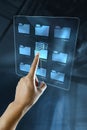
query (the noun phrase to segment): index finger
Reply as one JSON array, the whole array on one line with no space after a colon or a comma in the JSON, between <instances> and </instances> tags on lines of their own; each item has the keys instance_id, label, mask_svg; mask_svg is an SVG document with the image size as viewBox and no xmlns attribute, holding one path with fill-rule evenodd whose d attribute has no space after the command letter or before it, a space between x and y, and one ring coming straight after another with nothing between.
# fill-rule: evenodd
<instances>
[{"instance_id":1,"label":"index finger","mask_svg":"<svg viewBox=\"0 0 87 130\"><path fill-rule=\"evenodd\" d=\"M36 71L38 66L39 60L39 53L37 53L35 57L31 66L30 71L28 74L29 75L31 75L31 77L34 77Z\"/></svg>"}]
</instances>

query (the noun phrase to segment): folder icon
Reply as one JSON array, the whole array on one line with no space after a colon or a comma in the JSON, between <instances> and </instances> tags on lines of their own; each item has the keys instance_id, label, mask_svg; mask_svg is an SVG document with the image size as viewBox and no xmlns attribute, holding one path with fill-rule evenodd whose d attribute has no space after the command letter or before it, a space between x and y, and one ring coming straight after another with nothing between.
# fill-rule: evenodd
<instances>
[{"instance_id":1,"label":"folder icon","mask_svg":"<svg viewBox=\"0 0 87 130\"><path fill-rule=\"evenodd\" d=\"M22 45L20 45L19 48L19 54L30 56L31 52L31 48L29 47L25 47Z\"/></svg>"},{"instance_id":2,"label":"folder icon","mask_svg":"<svg viewBox=\"0 0 87 130\"><path fill-rule=\"evenodd\" d=\"M67 61L68 55L65 53L60 53L57 51L53 51L52 58L53 61L56 61L62 63L66 63Z\"/></svg>"},{"instance_id":3,"label":"folder icon","mask_svg":"<svg viewBox=\"0 0 87 130\"><path fill-rule=\"evenodd\" d=\"M35 29L35 35L44 36L49 36L49 28L51 27L44 25L36 24Z\"/></svg>"},{"instance_id":4,"label":"folder icon","mask_svg":"<svg viewBox=\"0 0 87 130\"><path fill-rule=\"evenodd\" d=\"M21 62L19 67L21 71L29 72L30 68L30 65L22 63Z\"/></svg>"},{"instance_id":5,"label":"folder icon","mask_svg":"<svg viewBox=\"0 0 87 130\"><path fill-rule=\"evenodd\" d=\"M57 72L54 70L52 70L51 73L50 77L52 78L50 79L56 80L62 82L64 82L65 74L63 73Z\"/></svg>"},{"instance_id":6,"label":"folder icon","mask_svg":"<svg viewBox=\"0 0 87 130\"><path fill-rule=\"evenodd\" d=\"M62 27L59 26L55 26L54 33L54 37L56 38L69 39L70 38L71 28L67 27L60 28Z\"/></svg>"},{"instance_id":7,"label":"folder icon","mask_svg":"<svg viewBox=\"0 0 87 130\"><path fill-rule=\"evenodd\" d=\"M18 31L19 33L30 34L30 25L29 24L25 24L19 23L18 26Z\"/></svg>"},{"instance_id":8,"label":"folder icon","mask_svg":"<svg viewBox=\"0 0 87 130\"><path fill-rule=\"evenodd\" d=\"M48 53L48 49L47 51L48 47L48 44L44 42L36 42L35 45L35 52L34 50L35 56L39 51L40 57L40 58L45 59L47 59Z\"/></svg>"},{"instance_id":9,"label":"folder icon","mask_svg":"<svg viewBox=\"0 0 87 130\"><path fill-rule=\"evenodd\" d=\"M42 68L38 68L36 74L43 77L46 77L46 69Z\"/></svg>"}]
</instances>

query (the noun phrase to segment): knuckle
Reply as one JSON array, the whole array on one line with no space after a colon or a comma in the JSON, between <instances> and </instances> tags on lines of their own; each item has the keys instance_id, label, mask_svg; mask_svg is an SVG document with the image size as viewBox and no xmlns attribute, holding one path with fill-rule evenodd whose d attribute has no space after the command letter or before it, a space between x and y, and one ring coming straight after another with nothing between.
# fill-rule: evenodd
<instances>
[{"instance_id":1,"label":"knuckle","mask_svg":"<svg viewBox=\"0 0 87 130\"><path fill-rule=\"evenodd\" d=\"M42 93L43 92L41 88L38 88L39 93Z\"/></svg>"}]
</instances>

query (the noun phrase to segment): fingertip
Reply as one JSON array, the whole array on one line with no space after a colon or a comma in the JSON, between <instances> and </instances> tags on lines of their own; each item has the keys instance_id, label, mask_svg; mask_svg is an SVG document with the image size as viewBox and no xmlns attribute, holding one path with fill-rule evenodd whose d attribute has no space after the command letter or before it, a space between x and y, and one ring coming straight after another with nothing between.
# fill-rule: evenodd
<instances>
[{"instance_id":1,"label":"fingertip","mask_svg":"<svg viewBox=\"0 0 87 130\"><path fill-rule=\"evenodd\" d=\"M39 51L36 55L36 58L38 56L39 58L40 53L39 55Z\"/></svg>"}]
</instances>

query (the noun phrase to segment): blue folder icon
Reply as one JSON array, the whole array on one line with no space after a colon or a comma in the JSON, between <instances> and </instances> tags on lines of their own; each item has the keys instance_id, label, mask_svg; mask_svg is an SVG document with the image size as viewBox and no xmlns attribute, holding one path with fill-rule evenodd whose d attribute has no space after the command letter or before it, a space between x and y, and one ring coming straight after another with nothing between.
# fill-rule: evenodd
<instances>
[{"instance_id":1,"label":"blue folder icon","mask_svg":"<svg viewBox=\"0 0 87 130\"><path fill-rule=\"evenodd\" d=\"M19 23L18 26L18 31L19 33L30 34L30 25L29 24L25 24Z\"/></svg>"},{"instance_id":2,"label":"blue folder icon","mask_svg":"<svg viewBox=\"0 0 87 130\"><path fill-rule=\"evenodd\" d=\"M36 42L35 45L35 56L39 51L40 57L40 58L45 59L47 59L48 53L48 49L47 51L48 47L48 44L44 42Z\"/></svg>"},{"instance_id":3,"label":"blue folder icon","mask_svg":"<svg viewBox=\"0 0 87 130\"><path fill-rule=\"evenodd\" d=\"M52 58L53 61L61 62L62 63L66 63L67 62L67 58L69 56L65 53L61 53L60 51L60 53L57 51L53 51Z\"/></svg>"},{"instance_id":4,"label":"blue folder icon","mask_svg":"<svg viewBox=\"0 0 87 130\"><path fill-rule=\"evenodd\" d=\"M38 68L36 74L43 77L46 77L46 69L42 68Z\"/></svg>"},{"instance_id":5,"label":"blue folder icon","mask_svg":"<svg viewBox=\"0 0 87 130\"><path fill-rule=\"evenodd\" d=\"M54 37L56 38L69 39L70 38L71 28L67 27L60 28L62 27L59 26L55 26L54 33Z\"/></svg>"},{"instance_id":6,"label":"blue folder icon","mask_svg":"<svg viewBox=\"0 0 87 130\"><path fill-rule=\"evenodd\" d=\"M49 36L49 28L51 27L44 25L36 24L35 29L35 35L44 36Z\"/></svg>"},{"instance_id":7,"label":"blue folder icon","mask_svg":"<svg viewBox=\"0 0 87 130\"><path fill-rule=\"evenodd\" d=\"M20 45L19 48L19 54L30 56L31 52L31 48L29 47L25 47L22 45Z\"/></svg>"},{"instance_id":8,"label":"blue folder icon","mask_svg":"<svg viewBox=\"0 0 87 130\"><path fill-rule=\"evenodd\" d=\"M22 63L21 62L19 67L21 71L29 72L30 68L30 65Z\"/></svg>"},{"instance_id":9,"label":"blue folder icon","mask_svg":"<svg viewBox=\"0 0 87 130\"><path fill-rule=\"evenodd\" d=\"M54 70L52 70L51 73L50 77L52 78L50 79L56 80L62 82L64 82L65 74L63 73L57 72Z\"/></svg>"}]
</instances>

